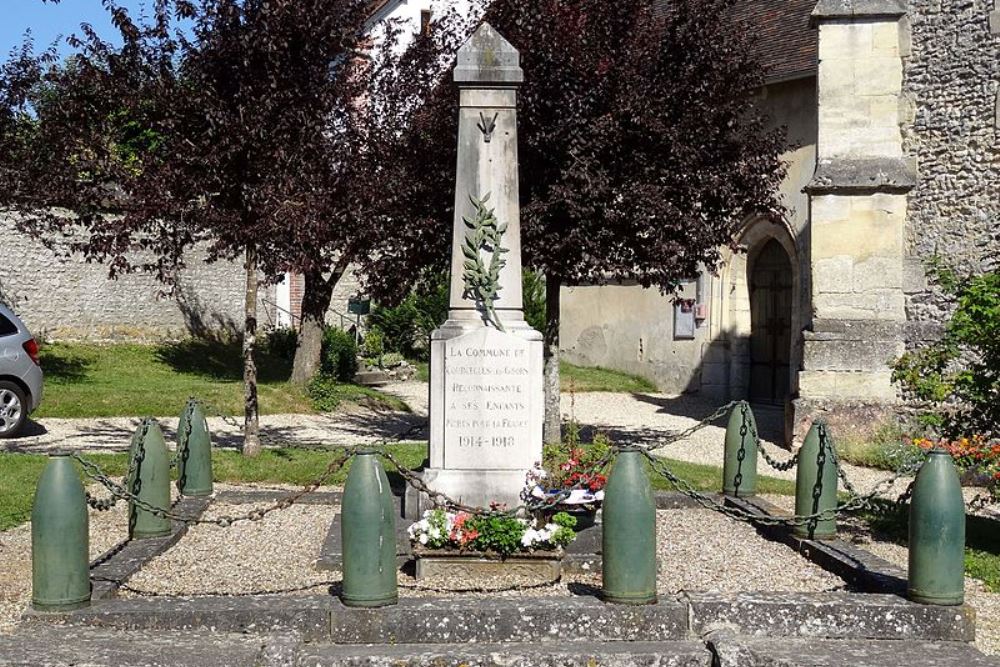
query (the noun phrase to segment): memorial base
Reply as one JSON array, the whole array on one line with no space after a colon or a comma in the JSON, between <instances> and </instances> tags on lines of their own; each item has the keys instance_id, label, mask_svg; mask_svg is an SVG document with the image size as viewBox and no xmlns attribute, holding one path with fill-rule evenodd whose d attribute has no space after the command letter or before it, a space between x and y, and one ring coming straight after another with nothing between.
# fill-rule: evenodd
<instances>
[{"instance_id":1,"label":"memorial base","mask_svg":"<svg viewBox=\"0 0 1000 667\"><path fill-rule=\"evenodd\" d=\"M417 580L439 576L458 577L467 577L472 585L479 579L500 576L521 576L542 581L556 581L561 577L563 551L539 551L513 554L504 558L496 554L476 552L464 552L456 549L440 550L414 547L414 555L416 563L415 572Z\"/></svg>"},{"instance_id":2,"label":"memorial base","mask_svg":"<svg viewBox=\"0 0 1000 667\"><path fill-rule=\"evenodd\" d=\"M422 480L432 490L443 494L464 505L489 509L492 503L499 503L509 508L513 508L523 503L518 493L524 486L527 470L464 470L427 468L421 474ZM424 511L435 508L427 494L407 485L404 503L404 517L414 521L422 517Z\"/></svg>"}]
</instances>

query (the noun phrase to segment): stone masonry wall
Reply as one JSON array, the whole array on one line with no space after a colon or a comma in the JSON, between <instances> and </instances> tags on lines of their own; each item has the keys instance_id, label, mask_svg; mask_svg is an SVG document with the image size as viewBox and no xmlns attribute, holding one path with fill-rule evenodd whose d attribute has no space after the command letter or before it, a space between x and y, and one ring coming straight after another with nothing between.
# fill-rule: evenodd
<instances>
[{"instance_id":1,"label":"stone masonry wall","mask_svg":"<svg viewBox=\"0 0 1000 667\"><path fill-rule=\"evenodd\" d=\"M152 276L132 274L111 282L107 277L107 267L97 264L88 264L80 258L61 259L40 243L17 231L11 218L0 217L0 299L10 304L34 334L51 339L125 340L153 340L184 337L193 334L211 332L239 333L242 329L244 282L243 265L230 262L205 263L197 251L188 258L188 267L181 276L175 298L158 296L163 288ZM259 326L266 327L273 320L274 287L264 287L261 291Z\"/></svg>"},{"instance_id":2,"label":"stone masonry wall","mask_svg":"<svg viewBox=\"0 0 1000 667\"><path fill-rule=\"evenodd\" d=\"M908 342L935 337L949 310L941 294L926 284L925 263L937 253L947 264L962 272L986 270L988 253L1000 254L1000 136L998 100L1000 93L1000 26L994 0L909 0L909 21L913 47L904 61L904 148L908 157L916 160L918 186L910 192L906 240L907 261L906 274Z\"/></svg>"}]
</instances>

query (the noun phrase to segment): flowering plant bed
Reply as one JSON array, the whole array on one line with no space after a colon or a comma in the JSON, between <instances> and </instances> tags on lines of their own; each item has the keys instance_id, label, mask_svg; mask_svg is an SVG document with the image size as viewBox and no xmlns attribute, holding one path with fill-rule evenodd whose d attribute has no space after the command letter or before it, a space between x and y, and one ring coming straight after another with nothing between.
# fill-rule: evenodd
<instances>
[{"instance_id":1,"label":"flowering plant bed","mask_svg":"<svg viewBox=\"0 0 1000 667\"><path fill-rule=\"evenodd\" d=\"M444 576L466 579L472 581L489 577L506 576L526 577L534 580L557 581L561 575L564 549L528 551L505 555L494 552L484 552L455 549L436 549L428 548L418 543L413 546L413 553L416 563L416 576L418 580L431 577Z\"/></svg>"},{"instance_id":2,"label":"flowering plant bed","mask_svg":"<svg viewBox=\"0 0 1000 667\"><path fill-rule=\"evenodd\" d=\"M543 461L538 463L528 472L522 496L525 501L553 501L552 511L568 513L577 517L581 522L581 528L592 524L604 498L604 488L607 482L606 471L607 456L610 451L610 444L605 436L599 434L591 445L581 445L576 430L572 429L566 443L546 446L543 451Z\"/></svg>"},{"instance_id":3,"label":"flowering plant bed","mask_svg":"<svg viewBox=\"0 0 1000 667\"><path fill-rule=\"evenodd\" d=\"M463 512L457 513L436 509L426 511L422 519L411 525L408 530L409 537L416 551L457 551L463 553L493 554L501 558L537 551L557 551L575 540L576 518L564 513L555 514L550 521L543 523L523 518L500 514L477 515Z\"/></svg>"},{"instance_id":4,"label":"flowering plant bed","mask_svg":"<svg viewBox=\"0 0 1000 667\"><path fill-rule=\"evenodd\" d=\"M437 509L425 512L423 518L410 526L408 532L416 561L416 575L418 579L440 575L476 578L513 575L553 581L560 577L563 548L575 539L576 518L564 513L555 514L549 522L541 522L503 514L477 515L463 512L455 513Z\"/></svg>"},{"instance_id":5,"label":"flowering plant bed","mask_svg":"<svg viewBox=\"0 0 1000 667\"><path fill-rule=\"evenodd\" d=\"M912 445L926 452L936 448L942 448L950 454L961 475L963 485L986 487L993 498L1000 498L1000 440L992 440L980 435L968 437L934 440L927 438L919 438L909 441Z\"/></svg>"}]
</instances>

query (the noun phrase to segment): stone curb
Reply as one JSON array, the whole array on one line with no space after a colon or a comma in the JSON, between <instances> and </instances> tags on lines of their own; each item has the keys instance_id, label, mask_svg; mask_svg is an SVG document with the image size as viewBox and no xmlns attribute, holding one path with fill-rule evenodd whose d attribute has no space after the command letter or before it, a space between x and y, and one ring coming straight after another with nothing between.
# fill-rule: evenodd
<instances>
[{"instance_id":1,"label":"stone curb","mask_svg":"<svg viewBox=\"0 0 1000 667\"><path fill-rule=\"evenodd\" d=\"M191 631L199 630L256 634L295 631L308 641L323 641L343 644L552 641L563 641L570 635L581 641L667 641L697 638L721 627L752 637L904 640L966 642L974 640L974 617L970 608L923 606L889 595L834 592L811 594L787 593L746 593L740 594L686 593L679 599L663 599L655 605L633 607L607 604L592 596L491 599L461 598L431 600L414 598L402 599L398 605L376 609L348 608L334 596L276 596L110 599L81 610L59 614L29 614L30 619L122 630Z\"/></svg>"},{"instance_id":2,"label":"stone curb","mask_svg":"<svg viewBox=\"0 0 1000 667\"><path fill-rule=\"evenodd\" d=\"M972 642L975 638L975 614L971 606L947 607L916 604L894 595L844 592L819 593L687 593L682 598L690 607L690 632L699 637L723 627L746 637L944 641L953 642Z\"/></svg>"}]
</instances>

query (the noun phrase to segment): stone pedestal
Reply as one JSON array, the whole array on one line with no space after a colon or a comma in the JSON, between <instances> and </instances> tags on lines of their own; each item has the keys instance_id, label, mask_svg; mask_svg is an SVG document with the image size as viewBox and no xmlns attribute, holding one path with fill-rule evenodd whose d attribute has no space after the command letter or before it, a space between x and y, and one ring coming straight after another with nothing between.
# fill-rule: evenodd
<instances>
[{"instance_id":1,"label":"stone pedestal","mask_svg":"<svg viewBox=\"0 0 1000 667\"><path fill-rule=\"evenodd\" d=\"M523 78L518 52L487 24L482 25L459 52L454 76L460 90L459 133L451 271L449 320L431 335L430 432L430 465L422 477L430 488L466 505L485 507L496 502L511 507L518 505L528 470L541 459L543 411L543 337L523 320L517 148L516 91ZM499 243L479 247L478 258L489 268L502 260L494 277L495 295L488 300L470 288L466 276L478 256L468 248L476 218L488 209L501 232ZM407 493L406 515L414 518L431 505L428 498L411 489ZM478 209L476 202L482 202L486 209Z\"/></svg>"}]
</instances>

